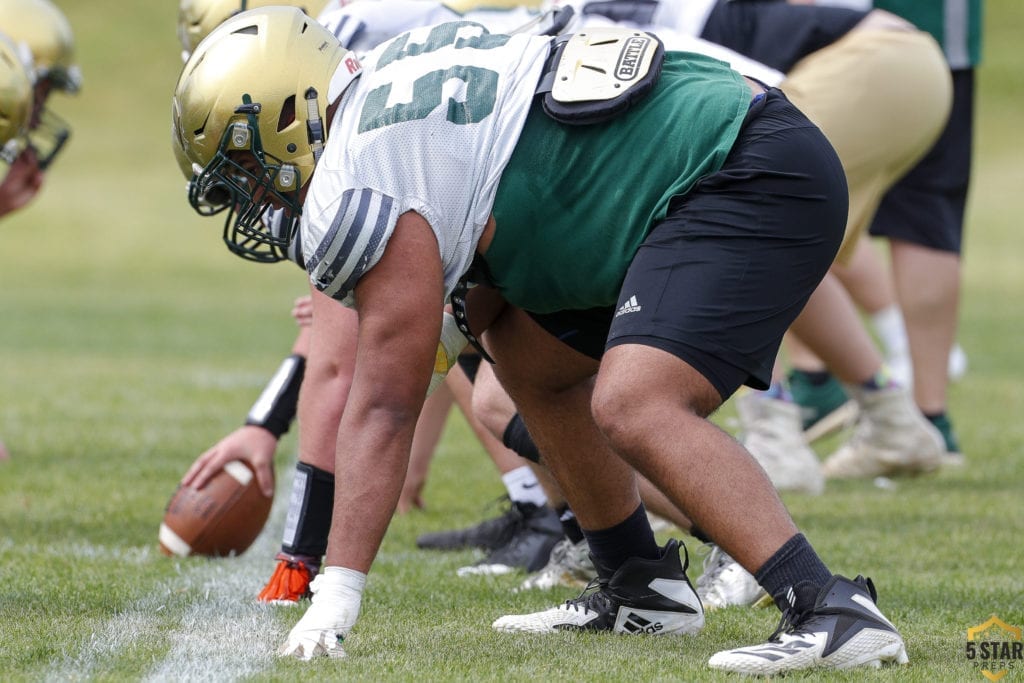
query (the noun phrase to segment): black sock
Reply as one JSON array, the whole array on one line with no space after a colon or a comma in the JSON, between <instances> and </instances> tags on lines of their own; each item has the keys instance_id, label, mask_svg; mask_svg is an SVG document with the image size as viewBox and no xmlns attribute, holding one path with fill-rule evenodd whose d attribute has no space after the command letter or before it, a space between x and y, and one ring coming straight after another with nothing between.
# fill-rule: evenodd
<instances>
[{"instance_id":1,"label":"black sock","mask_svg":"<svg viewBox=\"0 0 1024 683\"><path fill-rule=\"evenodd\" d=\"M696 525L691 523L692 525L689 531L690 535L703 543L711 542L711 540L705 532Z\"/></svg>"},{"instance_id":2,"label":"black sock","mask_svg":"<svg viewBox=\"0 0 1024 683\"><path fill-rule=\"evenodd\" d=\"M832 574L818 556L803 534L799 533L791 538L772 555L755 574L756 580L772 597L781 610L789 606L786 596L788 589L802 581L810 581L822 587L832 578Z\"/></svg>"},{"instance_id":3,"label":"black sock","mask_svg":"<svg viewBox=\"0 0 1024 683\"><path fill-rule=\"evenodd\" d=\"M637 557L645 559L659 559L660 551L650 526L643 503L634 512L622 522L608 529L591 531L584 529L583 533L589 543L590 553L601 578L608 579L628 558Z\"/></svg>"}]
</instances>

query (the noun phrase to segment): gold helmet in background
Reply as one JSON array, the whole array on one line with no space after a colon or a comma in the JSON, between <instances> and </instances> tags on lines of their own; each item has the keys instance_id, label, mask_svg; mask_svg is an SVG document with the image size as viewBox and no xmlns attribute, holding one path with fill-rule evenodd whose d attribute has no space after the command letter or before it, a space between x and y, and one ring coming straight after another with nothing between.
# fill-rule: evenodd
<instances>
[{"instance_id":1,"label":"gold helmet in background","mask_svg":"<svg viewBox=\"0 0 1024 683\"><path fill-rule=\"evenodd\" d=\"M204 39L183 67L172 99L172 143L180 167L190 181L189 202L198 213L206 215L228 209L223 236L230 250L247 259L264 262L282 261L295 231L289 229L286 235L269 229L262 218L272 208L283 209L289 227L301 211L300 191L309 180L326 140L328 107L361 72L358 61L330 32L297 8L276 6L247 11L229 18Z\"/></svg>"},{"instance_id":2,"label":"gold helmet in background","mask_svg":"<svg viewBox=\"0 0 1024 683\"><path fill-rule=\"evenodd\" d=\"M0 0L0 31L6 34L17 44L25 44L32 53L37 81L47 80L54 88L75 94L81 87L81 73L74 61L74 39L70 25L61 10L49 0Z\"/></svg>"},{"instance_id":3,"label":"gold helmet in background","mask_svg":"<svg viewBox=\"0 0 1024 683\"><path fill-rule=\"evenodd\" d=\"M48 95L55 89L74 95L80 90L82 82L80 70L74 62L74 40L70 25L61 10L49 0L0 0L0 30L11 38L26 62L25 52L29 55L34 85L34 102L28 129L28 146L34 149L40 168L44 170L50 166L70 138L70 127L65 120L47 108Z\"/></svg>"},{"instance_id":4,"label":"gold helmet in background","mask_svg":"<svg viewBox=\"0 0 1024 683\"><path fill-rule=\"evenodd\" d=\"M187 59L201 41L223 22L233 16L247 10L270 6L288 6L297 7L314 18L326 2L323 0L180 0L178 19L178 36L183 48L183 59Z\"/></svg>"},{"instance_id":5,"label":"gold helmet in background","mask_svg":"<svg viewBox=\"0 0 1024 683\"><path fill-rule=\"evenodd\" d=\"M13 42L4 35L0 35L0 147L5 145L10 141L20 138L25 135L31 114L33 98L31 77L27 68L21 59Z\"/></svg>"}]
</instances>

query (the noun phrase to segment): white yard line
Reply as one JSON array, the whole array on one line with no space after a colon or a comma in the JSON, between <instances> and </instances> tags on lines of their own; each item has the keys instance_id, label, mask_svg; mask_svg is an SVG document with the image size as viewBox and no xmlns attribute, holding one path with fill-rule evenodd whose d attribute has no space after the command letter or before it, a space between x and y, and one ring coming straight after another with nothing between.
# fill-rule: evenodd
<instances>
[{"instance_id":1,"label":"white yard line","mask_svg":"<svg viewBox=\"0 0 1024 683\"><path fill-rule=\"evenodd\" d=\"M278 480L278 491L268 524L249 550L240 557L212 563L166 558L179 564L179 576L156 585L150 592L104 622L74 656L54 662L45 680L87 680L108 675L110 664L136 649L137 644L146 640L168 641L171 646L163 659L155 663L141 680L178 682L204 680L235 681L269 670L287 633L277 616L283 608L260 605L254 599L274 568L273 556L278 552L291 478L290 473ZM70 549L70 554L93 557L100 555L125 564L151 563L158 552L154 535L154 546L125 553L81 544ZM161 617L173 613L179 626L170 633L165 629ZM295 472L290 462L285 466L289 472Z\"/></svg>"}]
</instances>

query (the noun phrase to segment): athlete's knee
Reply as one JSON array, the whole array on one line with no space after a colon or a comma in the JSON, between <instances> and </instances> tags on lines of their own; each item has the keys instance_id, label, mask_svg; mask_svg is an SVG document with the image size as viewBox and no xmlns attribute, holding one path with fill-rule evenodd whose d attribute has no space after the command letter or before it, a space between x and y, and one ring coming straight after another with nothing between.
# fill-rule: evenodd
<instances>
[{"instance_id":1,"label":"athlete's knee","mask_svg":"<svg viewBox=\"0 0 1024 683\"><path fill-rule=\"evenodd\" d=\"M602 379L595 384L591 400L591 411L596 424L615 447L633 440L636 430L642 430L647 415L652 414L650 394L635 383Z\"/></svg>"},{"instance_id":2,"label":"athlete's knee","mask_svg":"<svg viewBox=\"0 0 1024 683\"><path fill-rule=\"evenodd\" d=\"M500 439L510 419L515 413L515 407L511 400L497 381L486 383L478 383L474 388L472 399L472 411L477 420L496 437Z\"/></svg>"}]
</instances>

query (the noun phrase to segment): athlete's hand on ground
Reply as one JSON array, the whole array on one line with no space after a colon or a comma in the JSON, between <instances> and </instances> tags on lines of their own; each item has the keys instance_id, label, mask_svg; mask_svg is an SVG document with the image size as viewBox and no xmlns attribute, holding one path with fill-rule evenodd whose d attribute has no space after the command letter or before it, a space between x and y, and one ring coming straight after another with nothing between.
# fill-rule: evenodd
<instances>
[{"instance_id":1,"label":"athlete's hand on ground","mask_svg":"<svg viewBox=\"0 0 1024 683\"><path fill-rule=\"evenodd\" d=\"M232 432L198 457L184 476L181 483L200 489L230 461L240 460L249 464L255 472L261 490L265 496L272 497L274 492L274 483L273 460L277 446L277 439L266 429L252 425L245 425Z\"/></svg>"},{"instance_id":2,"label":"athlete's hand on ground","mask_svg":"<svg viewBox=\"0 0 1024 683\"><path fill-rule=\"evenodd\" d=\"M311 583L310 588L313 594L311 606L290 632L286 641L277 654L281 656L290 656L307 661L319 656L338 658L347 656L341 645L358 617L361 601L361 586L357 591L342 584L345 579L339 574L350 571L335 567L326 567Z\"/></svg>"}]
</instances>

